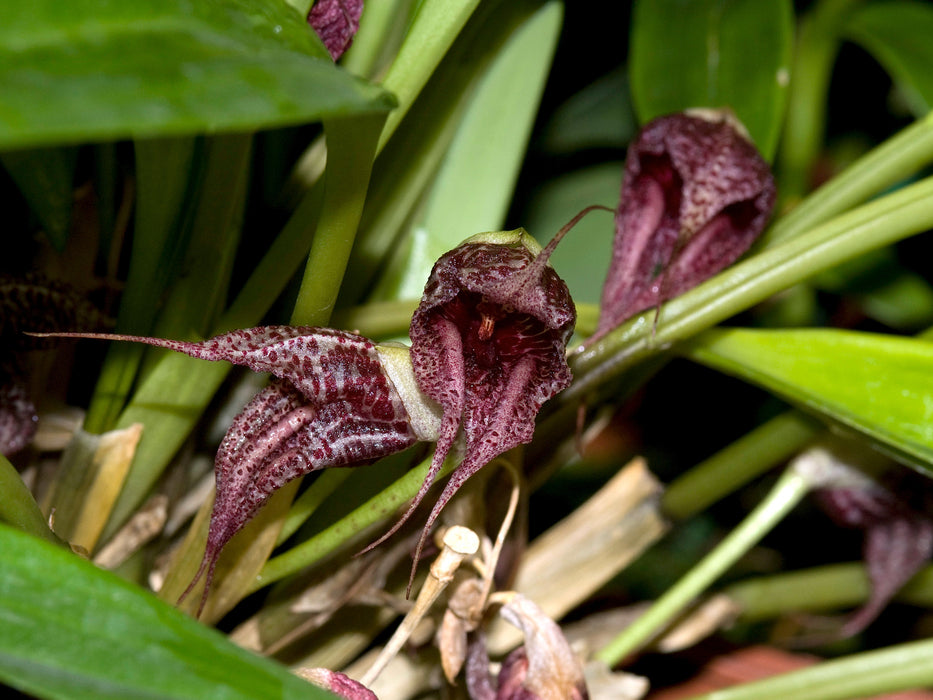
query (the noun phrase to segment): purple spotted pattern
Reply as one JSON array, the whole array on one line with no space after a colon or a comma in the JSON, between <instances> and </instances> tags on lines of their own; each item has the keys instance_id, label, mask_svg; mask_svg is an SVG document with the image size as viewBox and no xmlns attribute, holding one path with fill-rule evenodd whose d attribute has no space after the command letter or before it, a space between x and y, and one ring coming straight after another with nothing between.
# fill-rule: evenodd
<instances>
[{"instance_id":1,"label":"purple spotted pattern","mask_svg":"<svg viewBox=\"0 0 933 700\"><path fill-rule=\"evenodd\" d=\"M293 479L321 468L360 465L404 449L418 441L409 424L408 414L381 365L374 345L362 336L330 329L307 327L273 326L234 331L197 343L131 336L96 334L65 334L69 336L134 341L174 350L203 360L222 360L274 375L277 379L255 396L236 418L224 438L215 458L216 497L211 516L205 556L183 599L206 572L202 608L210 588L214 568L223 546L251 519L274 492Z\"/></svg>"},{"instance_id":2,"label":"purple spotted pattern","mask_svg":"<svg viewBox=\"0 0 933 700\"><path fill-rule=\"evenodd\" d=\"M38 417L34 404L27 392L28 377L30 370L29 351L51 346L51 342L26 335L24 331L55 331L72 329L76 327L104 327L108 321L77 289L35 273L17 276L0 274L0 454L10 456L26 447L32 440L36 432Z\"/></svg>"},{"instance_id":3,"label":"purple spotted pattern","mask_svg":"<svg viewBox=\"0 0 933 700\"><path fill-rule=\"evenodd\" d=\"M879 484L866 489L847 488L824 489L817 492L817 501L837 525L863 530L864 534L863 554L871 587L871 594L866 604L848 620L841 631L840 636L847 637L858 633L871 624L903 586L929 561L933 550L933 520L913 508L893 491ZM915 493L920 492L927 490L923 484Z\"/></svg>"},{"instance_id":4,"label":"purple spotted pattern","mask_svg":"<svg viewBox=\"0 0 933 700\"><path fill-rule=\"evenodd\" d=\"M359 28L359 24L363 9L363 0L317 0L309 13L307 20L318 35L335 61L351 46L352 40Z\"/></svg>"},{"instance_id":5,"label":"purple spotted pattern","mask_svg":"<svg viewBox=\"0 0 933 700\"><path fill-rule=\"evenodd\" d=\"M453 472L427 520L415 554L415 563L441 509L471 475L503 452L532 439L536 415L544 402L568 386L572 378L564 353L575 323L575 309L566 285L546 262L559 239L559 235L536 257L522 244L468 242L443 255L436 263L410 326L412 364L420 389L444 409L439 438L429 473L407 512L386 537L397 529L411 514L429 490L462 426L466 441L465 457Z\"/></svg>"},{"instance_id":6,"label":"purple spotted pattern","mask_svg":"<svg viewBox=\"0 0 933 700\"><path fill-rule=\"evenodd\" d=\"M703 111L668 115L648 123L628 149L620 202L615 219L616 231L610 268L603 290L597 338L635 314L658 305L694 287L734 262L760 236L775 203L775 184L768 165L743 133L735 118L724 112Z\"/></svg>"}]
</instances>

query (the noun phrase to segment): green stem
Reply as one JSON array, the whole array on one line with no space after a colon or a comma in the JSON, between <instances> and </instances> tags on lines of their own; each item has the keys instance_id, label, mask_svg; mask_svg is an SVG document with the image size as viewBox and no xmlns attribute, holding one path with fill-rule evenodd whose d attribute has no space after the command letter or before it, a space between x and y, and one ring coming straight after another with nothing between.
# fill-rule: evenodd
<instances>
[{"instance_id":1,"label":"green stem","mask_svg":"<svg viewBox=\"0 0 933 700\"><path fill-rule=\"evenodd\" d=\"M297 325L327 325L343 278L362 212L371 173L377 139L386 115L377 113L346 118L325 122L329 156L329 165L325 173L323 211L313 239L302 282L292 315L292 322Z\"/></svg>"},{"instance_id":2,"label":"green stem","mask_svg":"<svg viewBox=\"0 0 933 700\"><path fill-rule=\"evenodd\" d=\"M862 604L867 600L871 589L864 562L853 562L824 566L745 580L726 587L721 593L740 605L741 620L747 622L770 619L789 613L812 612L849 608ZM933 566L927 566L913 577L896 596L897 601L928 608L933 607Z\"/></svg>"},{"instance_id":3,"label":"green stem","mask_svg":"<svg viewBox=\"0 0 933 700\"><path fill-rule=\"evenodd\" d=\"M595 387L641 361L728 318L814 274L871 250L890 244L933 227L933 178L928 178L837 217L806 233L768 249L732 267L662 307L655 329L653 310L635 317L596 342L580 350L570 359L576 382L561 395L560 401L577 401Z\"/></svg>"},{"instance_id":4,"label":"green stem","mask_svg":"<svg viewBox=\"0 0 933 700\"><path fill-rule=\"evenodd\" d=\"M776 525L802 498L810 488L810 482L794 468L788 468L763 502L708 555L695 566L645 612L597 654L598 658L612 667L636 651L660 632L696 598Z\"/></svg>"},{"instance_id":5,"label":"green stem","mask_svg":"<svg viewBox=\"0 0 933 700\"><path fill-rule=\"evenodd\" d=\"M841 42L838 29L844 25L844 18L854 4L863 0L822 0L801 21L791 76L792 80L778 161L778 169L783 199L793 202L809 190L812 168L824 140L828 88L833 67Z\"/></svg>"},{"instance_id":6,"label":"green stem","mask_svg":"<svg viewBox=\"0 0 933 700\"><path fill-rule=\"evenodd\" d=\"M890 647L881 650L852 655L841 659L829 661L801 670L695 697L690 700L802 700L844 700L850 698L874 697L881 694L930 686L933 682L933 641L925 640Z\"/></svg>"},{"instance_id":7,"label":"green stem","mask_svg":"<svg viewBox=\"0 0 933 700\"><path fill-rule=\"evenodd\" d=\"M61 546L63 542L52 532L45 518L29 490L23 482L18 472L4 456L0 455L0 520L22 531Z\"/></svg>"},{"instance_id":8,"label":"green stem","mask_svg":"<svg viewBox=\"0 0 933 700\"><path fill-rule=\"evenodd\" d=\"M918 120L864 155L844 171L822 186L774 224L758 245L763 248L793 238L881 192L913 175L933 160L933 112L922 119Z\"/></svg>"},{"instance_id":9,"label":"green stem","mask_svg":"<svg viewBox=\"0 0 933 700\"><path fill-rule=\"evenodd\" d=\"M347 515L316 535L290 550L269 560L253 581L250 593L297 572L321 559L361 532L365 528L379 521L388 514L392 513L415 496L427 475L431 460L430 457L409 471L390 486ZM458 462L454 459L449 459L438 475L438 480L448 474Z\"/></svg>"},{"instance_id":10,"label":"green stem","mask_svg":"<svg viewBox=\"0 0 933 700\"><path fill-rule=\"evenodd\" d=\"M759 426L714 455L683 474L666 488L661 504L666 515L675 520L687 519L702 511L726 495L730 494L782 461L786 461L824 428L815 420L797 411L788 411Z\"/></svg>"},{"instance_id":11,"label":"green stem","mask_svg":"<svg viewBox=\"0 0 933 700\"><path fill-rule=\"evenodd\" d=\"M388 59L397 52L401 41L401 34L410 22L411 8L414 0L383 0L367 4L361 20L360 27L351 47L341 59L342 66L350 72L371 80L376 80Z\"/></svg>"},{"instance_id":12,"label":"green stem","mask_svg":"<svg viewBox=\"0 0 933 700\"><path fill-rule=\"evenodd\" d=\"M298 497L293 503L280 533L276 545L280 545L298 530L298 529L317 509L353 472L349 469L327 469L315 480L314 484Z\"/></svg>"},{"instance_id":13,"label":"green stem","mask_svg":"<svg viewBox=\"0 0 933 700\"><path fill-rule=\"evenodd\" d=\"M383 147L395 131L459 33L478 5L480 0L428 0L418 10L411 27L383 83L383 87L392 92L398 100L398 106L389 116L382 131L377 152L381 152Z\"/></svg>"}]
</instances>

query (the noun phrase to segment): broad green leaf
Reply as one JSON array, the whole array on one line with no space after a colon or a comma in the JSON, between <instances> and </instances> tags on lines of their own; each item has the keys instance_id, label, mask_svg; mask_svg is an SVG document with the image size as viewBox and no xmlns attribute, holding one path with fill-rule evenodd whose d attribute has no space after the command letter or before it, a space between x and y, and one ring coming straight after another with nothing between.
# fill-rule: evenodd
<instances>
[{"instance_id":1,"label":"broad green leaf","mask_svg":"<svg viewBox=\"0 0 933 700\"><path fill-rule=\"evenodd\" d=\"M391 299L419 298L435 261L443 254L477 232L501 229L510 203L562 24L563 11L560 3L550 2L545 5L520 28L504 47L477 88L437 175L426 203L411 231L395 254L375 292L376 298Z\"/></svg>"},{"instance_id":2,"label":"broad green leaf","mask_svg":"<svg viewBox=\"0 0 933 700\"><path fill-rule=\"evenodd\" d=\"M928 113L933 103L933 6L925 2L901 0L894 2L880 2L868 4L857 11L845 27L845 34L873 55L888 71L904 92L911 110L918 117Z\"/></svg>"},{"instance_id":3,"label":"broad green leaf","mask_svg":"<svg viewBox=\"0 0 933 700\"><path fill-rule=\"evenodd\" d=\"M349 265L352 274L346 276L337 307L357 304L372 289L387 257L416 210L441 163L480 81L507 40L538 8L538 0L499 0L481 4L461 32L421 92L405 119L381 152L376 162L363 216Z\"/></svg>"},{"instance_id":4,"label":"broad green leaf","mask_svg":"<svg viewBox=\"0 0 933 700\"><path fill-rule=\"evenodd\" d=\"M285 668L237 647L216 631L202 625L149 594L63 549L0 525L0 636L0 680L37 697L73 700L119 698L243 700L333 697L288 672Z\"/></svg>"},{"instance_id":5,"label":"broad green leaf","mask_svg":"<svg viewBox=\"0 0 933 700\"><path fill-rule=\"evenodd\" d=\"M694 107L729 107L746 126L760 151L770 160L776 148L789 78L793 32L793 12L789 0L640 0L634 6L630 58L632 96L642 123L661 115Z\"/></svg>"},{"instance_id":6,"label":"broad green leaf","mask_svg":"<svg viewBox=\"0 0 933 700\"><path fill-rule=\"evenodd\" d=\"M840 330L794 330L764 331L741 329L712 329L701 334L684 348L685 354L693 360L757 384L825 420L848 427L864 435L881 447L933 474L933 343L927 340Z\"/></svg>"},{"instance_id":7,"label":"broad green leaf","mask_svg":"<svg viewBox=\"0 0 933 700\"><path fill-rule=\"evenodd\" d=\"M542 135L543 149L549 152L567 154L589 148L623 148L638 130L631 100L628 74L620 67L592 82L559 106L545 126Z\"/></svg>"},{"instance_id":8,"label":"broad green leaf","mask_svg":"<svg viewBox=\"0 0 933 700\"><path fill-rule=\"evenodd\" d=\"M300 123L357 112L386 111L393 106L389 94L336 68L303 18L286 3L261 0L138 0L130 3L111 0L39 0L8 6L0 29L0 92L0 149L57 143L213 131L247 131L279 125Z\"/></svg>"},{"instance_id":9,"label":"broad green leaf","mask_svg":"<svg viewBox=\"0 0 933 700\"><path fill-rule=\"evenodd\" d=\"M32 149L12 151L0 154L0 162L13 179L41 224L47 237L58 252L64 251L70 227L73 196L73 182L78 151L74 148L51 148L47 149Z\"/></svg>"}]
</instances>

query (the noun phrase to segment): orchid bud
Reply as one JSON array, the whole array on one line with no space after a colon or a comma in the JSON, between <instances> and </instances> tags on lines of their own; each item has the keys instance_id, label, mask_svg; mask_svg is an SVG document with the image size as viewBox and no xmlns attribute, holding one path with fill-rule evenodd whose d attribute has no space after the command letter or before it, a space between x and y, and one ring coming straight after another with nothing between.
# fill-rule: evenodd
<instances>
[{"instance_id":1,"label":"orchid bud","mask_svg":"<svg viewBox=\"0 0 933 700\"><path fill-rule=\"evenodd\" d=\"M775 202L775 185L767 163L755 148L743 126L729 111L693 110L657 118L645 126L628 150L617 218L612 260L603 291L597 336L602 335L640 311L657 306L708 279L740 257L762 232Z\"/></svg>"},{"instance_id":2,"label":"orchid bud","mask_svg":"<svg viewBox=\"0 0 933 700\"><path fill-rule=\"evenodd\" d=\"M198 343L143 337L94 334L62 334L72 337L89 337L136 341L181 352L203 360L223 360L277 377L242 410L225 435L215 458L216 495L209 526L206 550L199 570L183 595L182 600L206 572L206 582L201 604L206 600L215 566L222 548L258 511L274 492L295 478L323 468L366 464L404 449L418 441L437 440L439 419L417 389L405 348L376 346L361 336L336 330L307 327L272 326L234 331Z\"/></svg>"},{"instance_id":3,"label":"orchid bud","mask_svg":"<svg viewBox=\"0 0 933 700\"><path fill-rule=\"evenodd\" d=\"M319 36L335 62L350 46L355 35L359 29L359 24L363 9L363 0L317 0L309 12L307 21Z\"/></svg>"},{"instance_id":4,"label":"orchid bud","mask_svg":"<svg viewBox=\"0 0 933 700\"><path fill-rule=\"evenodd\" d=\"M572 377L564 353L575 323L575 309L566 285L546 262L566 228L543 250L522 228L514 231L478 234L442 256L435 264L410 327L412 365L421 391L442 406L443 414L436 450L427 478L404 516L384 538L391 534L408 518L426 494L462 428L465 439L465 451L428 518L415 554L416 563L424 542L442 508L469 477L500 454L532 438L536 416L543 403L569 385Z\"/></svg>"}]
</instances>

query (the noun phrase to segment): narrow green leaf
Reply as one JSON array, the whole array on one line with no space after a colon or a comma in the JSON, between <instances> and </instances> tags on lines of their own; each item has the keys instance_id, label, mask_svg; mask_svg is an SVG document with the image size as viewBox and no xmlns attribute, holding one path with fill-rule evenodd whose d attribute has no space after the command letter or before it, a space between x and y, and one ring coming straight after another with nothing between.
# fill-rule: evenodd
<instances>
[{"instance_id":1,"label":"narrow green leaf","mask_svg":"<svg viewBox=\"0 0 933 700\"><path fill-rule=\"evenodd\" d=\"M915 464L925 472L933 475L933 344L927 340L839 330L782 330L714 329L697 336L682 351L693 360L757 384L823 419L855 430L885 449Z\"/></svg>"},{"instance_id":2,"label":"narrow green leaf","mask_svg":"<svg viewBox=\"0 0 933 700\"><path fill-rule=\"evenodd\" d=\"M34 536L43 538L54 543L61 543L48 526L46 519L39 508L32 494L23 482L18 472L4 455L0 455L0 522L6 523Z\"/></svg>"},{"instance_id":3,"label":"narrow green leaf","mask_svg":"<svg viewBox=\"0 0 933 700\"><path fill-rule=\"evenodd\" d=\"M634 7L630 57L632 93L637 113L643 122L658 116L692 107L730 107L748 129L759 150L770 160L776 148L789 78L793 32L793 11L789 0L640 0Z\"/></svg>"},{"instance_id":4,"label":"narrow green leaf","mask_svg":"<svg viewBox=\"0 0 933 700\"><path fill-rule=\"evenodd\" d=\"M57 251L64 251L70 227L73 196L73 182L78 151L72 147L10 151L0 154L0 162L16 183L32 210L43 226L46 235Z\"/></svg>"},{"instance_id":5,"label":"narrow green leaf","mask_svg":"<svg viewBox=\"0 0 933 700\"><path fill-rule=\"evenodd\" d=\"M411 232L395 253L376 292L377 299L419 298L435 261L444 253L477 232L498 230L502 228L527 145L562 24L562 5L556 1L545 5L526 22L505 45L480 83L465 113L435 180L430 195Z\"/></svg>"},{"instance_id":6,"label":"narrow green leaf","mask_svg":"<svg viewBox=\"0 0 933 700\"><path fill-rule=\"evenodd\" d=\"M212 131L235 131L306 122L358 112L387 111L394 102L385 92L336 68L305 20L286 3L257 0L206 0L192 4L183 0L141 0L129 3L94 0L72 0L64 4L50 0L11 5L0 28L0 92L5 96L0 109L0 149L45 144Z\"/></svg>"},{"instance_id":7,"label":"narrow green leaf","mask_svg":"<svg viewBox=\"0 0 933 700\"><path fill-rule=\"evenodd\" d=\"M0 677L5 683L41 697L69 699L192 698L233 699L326 698L333 696L290 674L285 668L247 652L148 593L97 568L67 551L0 525L0 628Z\"/></svg>"},{"instance_id":8,"label":"narrow green leaf","mask_svg":"<svg viewBox=\"0 0 933 700\"><path fill-rule=\"evenodd\" d=\"M845 34L873 55L888 71L904 92L909 106L915 115L919 117L929 112L933 102L933 7L927 3L907 0L899 0L894 2L880 2L868 4L857 11L845 27Z\"/></svg>"},{"instance_id":9,"label":"narrow green leaf","mask_svg":"<svg viewBox=\"0 0 933 700\"><path fill-rule=\"evenodd\" d=\"M409 221L444 157L478 83L507 39L539 7L536 0L500 0L480 6L445 56L406 117L378 157L357 239L349 264L353 273L345 279L338 306L357 304L376 281L376 276L404 227Z\"/></svg>"}]
</instances>

